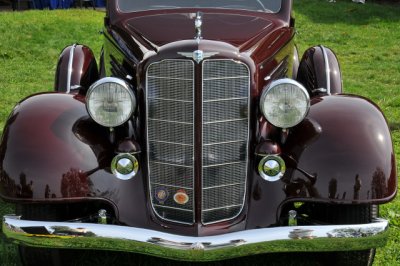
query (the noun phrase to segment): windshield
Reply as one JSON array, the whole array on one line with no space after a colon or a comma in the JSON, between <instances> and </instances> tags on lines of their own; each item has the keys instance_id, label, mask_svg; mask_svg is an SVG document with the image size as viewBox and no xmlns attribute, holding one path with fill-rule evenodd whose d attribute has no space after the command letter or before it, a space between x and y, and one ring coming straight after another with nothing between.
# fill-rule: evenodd
<instances>
[{"instance_id":1,"label":"windshield","mask_svg":"<svg viewBox=\"0 0 400 266\"><path fill-rule=\"evenodd\" d=\"M281 7L282 0L117 0L119 9L124 12L142 11L149 10L171 9L180 8L217 8L224 9L247 10L265 12L275 13L279 11Z\"/></svg>"}]
</instances>

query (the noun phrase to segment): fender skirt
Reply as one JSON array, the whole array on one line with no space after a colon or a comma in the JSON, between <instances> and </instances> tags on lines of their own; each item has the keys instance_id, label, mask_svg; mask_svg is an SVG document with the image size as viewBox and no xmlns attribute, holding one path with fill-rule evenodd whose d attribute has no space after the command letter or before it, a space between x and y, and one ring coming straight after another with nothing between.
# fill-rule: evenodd
<instances>
[{"instance_id":1,"label":"fender skirt","mask_svg":"<svg viewBox=\"0 0 400 266\"><path fill-rule=\"evenodd\" d=\"M282 149L289 161L293 161L294 167L290 169L290 164L285 187L286 199L302 198L309 200L343 203L370 203L377 204L387 202L395 197L397 186L397 182L395 160L391 137L385 118L376 105L361 97L346 95L337 95L335 96L316 97L311 100L311 108L306 120L291 130Z\"/></svg>"}]
</instances>

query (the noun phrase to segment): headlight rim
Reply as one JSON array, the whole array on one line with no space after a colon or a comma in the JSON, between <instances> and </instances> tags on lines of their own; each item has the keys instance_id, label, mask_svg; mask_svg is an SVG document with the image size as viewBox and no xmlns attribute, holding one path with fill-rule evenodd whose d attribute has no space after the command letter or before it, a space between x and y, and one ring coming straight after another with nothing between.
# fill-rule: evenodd
<instances>
[{"instance_id":1,"label":"headlight rim","mask_svg":"<svg viewBox=\"0 0 400 266\"><path fill-rule=\"evenodd\" d=\"M302 84L295 80L288 78L283 78L281 79L273 80L271 83L264 87L260 97L259 106L261 111L263 115L267 120L270 123L276 127L280 128L285 129L291 128L296 126L303 121L309 112L310 107L311 105L310 100L310 96L307 90ZM307 105L306 110L303 114L301 118L298 122L292 125L285 127L284 127L280 125L276 125L272 122L270 120L266 114L265 110L264 109L264 105L265 99L269 91L274 87L282 85L283 84L289 84L295 86L301 90L305 96Z\"/></svg>"},{"instance_id":2,"label":"headlight rim","mask_svg":"<svg viewBox=\"0 0 400 266\"><path fill-rule=\"evenodd\" d=\"M86 96L86 108L89 115L94 121L100 125L105 127L112 128L120 126L127 122L132 116L135 111L137 107L137 101L136 97L129 84L125 81L119 78L113 77L104 77L95 82L91 85L87 91ZM102 85L106 83L115 83L119 85L125 89L129 95L132 104L131 105L131 109L126 119L119 123L111 126L111 125L102 122L97 119L95 119L95 115L91 112L89 105L90 105L89 102L90 96L96 88L97 87Z\"/></svg>"}]
</instances>

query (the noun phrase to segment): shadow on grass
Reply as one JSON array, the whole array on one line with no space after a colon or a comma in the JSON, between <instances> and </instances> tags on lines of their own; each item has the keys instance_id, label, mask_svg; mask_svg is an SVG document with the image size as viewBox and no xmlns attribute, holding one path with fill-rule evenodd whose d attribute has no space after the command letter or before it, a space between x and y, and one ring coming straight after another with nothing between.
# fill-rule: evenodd
<instances>
[{"instance_id":1,"label":"shadow on grass","mask_svg":"<svg viewBox=\"0 0 400 266\"><path fill-rule=\"evenodd\" d=\"M230 260L210 262L187 262L177 261L159 258L138 254L134 254L104 251L97 251L89 250L77 252L70 250L64 250L59 254L66 259L62 259L62 266L86 265L84 266L110 265L129 266L127 265L144 266L152 266L156 265L171 266L229 266L233 265L248 266L264 265L273 266L318 266L331 265L332 259L334 259L333 254L323 252L321 253L282 253L268 254L257 256L242 257Z\"/></svg>"},{"instance_id":2,"label":"shadow on grass","mask_svg":"<svg viewBox=\"0 0 400 266\"><path fill-rule=\"evenodd\" d=\"M398 122L389 122L389 127L391 131L398 130L400 130L400 123ZM400 195L400 194L398 195L399 197Z\"/></svg>"},{"instance_id":3,"label":"shadow on grass","mask_svg":"<svg viewBox=\"0 0 400 266\"><path fill-rule=\"evenodd\" d=\"M304 16L316 23L330 24L333 23L343 23L357 25L364 25L382 21L393 22L400 21L400 4L395 4L391 5L385 4L379 4L379 1L369 1L367 0L365 5L353 3L351 0L338 0L334 3L331 3L327 0L294 0L294 8L295 12Z\"/></svg>"}]
</instances>

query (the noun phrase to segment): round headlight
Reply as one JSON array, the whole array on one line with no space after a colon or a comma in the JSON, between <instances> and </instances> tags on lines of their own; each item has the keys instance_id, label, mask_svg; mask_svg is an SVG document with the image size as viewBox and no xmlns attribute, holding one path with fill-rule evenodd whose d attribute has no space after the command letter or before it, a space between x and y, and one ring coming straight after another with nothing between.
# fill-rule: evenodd
<instances>
[{"instance_id":1,"label":"round headlight","mask_svg":"<svg viewBox=\"0 0 400 266\"><path fill-rule=\"evenodd\" d=\"M88 90L86 99L88 112L92 119L101 125L108 127L116 127L126 122L131 116L136 107L136 99L128 84L124 81L118 78L106 77L94 83Z\"/></svg>"},{"instance_id":2,"label":"round headlight","mask_svg":"<svg viewBox=\"0 0 400 266\"><path fill-rule=\"evenodd\" d=\"M308 91L299 83L290 79L281 79L272 82L268 87L264 88L260 100L260 107L262 112L267 120L276 127L285 128L290 128L300 123L306 116L310 107L310 101Z\"/></svg>"}]
</instances>

